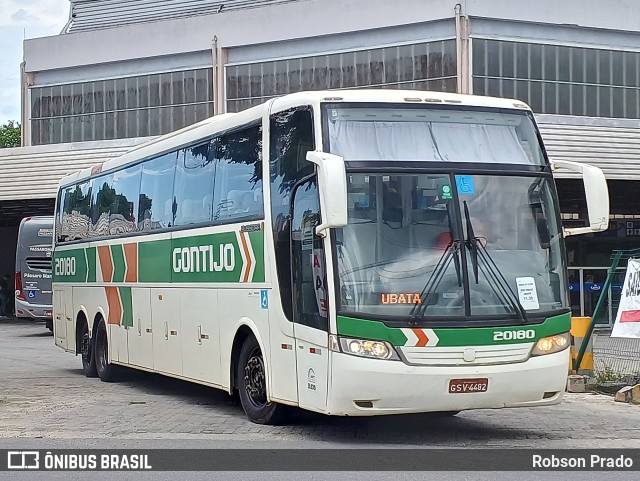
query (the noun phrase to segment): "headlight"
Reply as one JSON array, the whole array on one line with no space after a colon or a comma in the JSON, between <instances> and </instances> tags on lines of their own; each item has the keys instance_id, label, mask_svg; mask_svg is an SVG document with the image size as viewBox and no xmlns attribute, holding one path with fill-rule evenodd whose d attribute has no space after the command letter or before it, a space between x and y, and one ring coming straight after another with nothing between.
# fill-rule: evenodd
<instances>
[{"instance_id":1,"label":"headlight","mask_svg":"<svg viewBox=\"0 0 640 481\"><path fill-rule=\"evenodd\" d=\"M340 344L342 352L353 355L363 357L379 359L399 359L393 347L387 341L366 340L340 337Z\"/></svg>"},{"instance_id":2,"label":"headlight","mask_svg":"<svg viewBox=\"0 0 640 481\"><path fill-rule=\"evenodd\" d=\"M537 356L559 352L570 346L570 335L568 332L561 334L542 338L537 342L532 351L531 356Z\"/></svg>"}]
</instances>

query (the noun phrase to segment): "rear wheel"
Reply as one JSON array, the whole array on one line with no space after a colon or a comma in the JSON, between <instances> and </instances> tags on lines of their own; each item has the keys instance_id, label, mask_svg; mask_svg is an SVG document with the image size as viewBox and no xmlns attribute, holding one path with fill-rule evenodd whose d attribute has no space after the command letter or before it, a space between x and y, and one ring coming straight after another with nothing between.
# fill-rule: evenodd
<instances>
[{"instance_id":1,"label":"rear wheel","mask_svg":"<svg viewBox=\"0 0 640 481\"><path fill-rule=\"evenodd\" d=\"M96 377L98 374L96 367L96 360L92 350L91 341L89 334L88 327L86 322L82 322L78 340L79 340L80 351L84 373L86 377Z\"/></svg>"},{"instance_id":2,"label":"rear wheel","mask_svg":"<svg viewBox=\"0 0 640 481\"><path fill-rule=\"evenodd\" d=\"M288 414L288 407L272 402L268 402L266 386L266 373L263 355L257 340L253 337L248 337L241 348L237 369L237 378L240 401L245 412L250 421L259 424L277 425L285 421Z\"/></svg>"},{"instance_id":3,"label":"rear wheel","mask_svg":"<svg viewBox=\"0 0 640 481\"><path fill-rule=\"evenodd\" d=\"M95 359L95 364L98 376L103 382L112 382L116 380L119 369L118 366L108 363L108 346L107 331L105 322L102 318L98 324L95 336L95 351L94 355Z\"/></svg>"}]
</instances>

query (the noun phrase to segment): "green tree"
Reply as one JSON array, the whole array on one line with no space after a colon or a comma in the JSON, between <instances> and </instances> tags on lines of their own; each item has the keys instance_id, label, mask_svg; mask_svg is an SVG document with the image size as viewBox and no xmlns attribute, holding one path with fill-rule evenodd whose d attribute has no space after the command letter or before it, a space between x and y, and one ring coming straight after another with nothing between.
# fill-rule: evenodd
<instances>
[{"instance_id":1,"label":"green tree","mask_svg":"<svg viewBox=\"0 0 640 481\"><path fill-rule=\"evenodd\" d=\"M21 143L21 137L20 124L14 121L8 121L8 122L0 126L0 148L20 147Z\"/></svg>"}]
</instances>

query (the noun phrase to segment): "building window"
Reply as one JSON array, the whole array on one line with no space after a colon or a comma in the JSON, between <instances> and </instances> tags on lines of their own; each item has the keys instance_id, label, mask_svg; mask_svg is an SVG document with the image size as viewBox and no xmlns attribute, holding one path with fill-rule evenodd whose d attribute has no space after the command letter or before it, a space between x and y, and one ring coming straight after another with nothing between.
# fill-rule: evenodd
<instances>
[{"instance_id":1,"label":"building window","mask_svg":"<svg viewBox=\"0 0 640 481\"><path fill-rule=\"evenodd\" d=\"M473 39L473 94L520 99L528 103L535 112L540 113L619 118L637 118L640 111L640 53L610 50L482 39Z\"/></svg>"},{"instance_id":2,"label":"building window","mask_svg":"<svg viewBox=\"0 0 640 481\"><path fill-rule=\"evenodd\" d=\"M368 87L428 90L456 92L456 60L455 39L441 41L389 47L366 50L336 53L316 56L229 66L226 67L227 108L228 112L237 112L261 103L274 96L308 90Z\"/></svg>"},{"instance_id":3,"label":"building window","mask_svg":"<svg viewBox=\"0 0 640 481\"><path fill-rule=\"evenodd\" d=\"M194 123L213 115L213 74L211 68L200 69L107 80L103 80L30 89L31 105L31 135L32 145L153 136L164 134Z\"/></svg>"}]
</instances>

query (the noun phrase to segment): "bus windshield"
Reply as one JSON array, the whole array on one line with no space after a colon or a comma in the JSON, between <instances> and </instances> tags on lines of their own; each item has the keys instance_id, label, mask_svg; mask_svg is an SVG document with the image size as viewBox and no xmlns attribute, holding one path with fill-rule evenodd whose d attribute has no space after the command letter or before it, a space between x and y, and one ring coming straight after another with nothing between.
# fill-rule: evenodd
<instances>
[{"instance_id":1,"label":"bus windshield","mask_svg":"<svg viewBox=\"0 0 640 481\"><path fill-rule=\"evenodd\" d=\"M377 106L368 108L333 104L325 108L325 142L329 152L345 157L348 168L348 225L336 231L336 243L340 313L350 315L401 318L417 321L439 318L457 319L500 318L526 320L566 308L566 283L556 193L550 174L542 172L545 160L530 114L526 111L437 108L429 106ZM413 161L421 161L419 172L404 173L395 166L411 167ZM509 164L510 169L496 171L495 167L482 171L491 164ZM455 163L456 172L446 171Z\"/></svg>"},{"instance_id":2,"label":"bus windshield","mask_svg":"<svg viewBox=\"0 0 640 481\"><path fill-rule=\"evenodd\" d=\"M540 165L546 164L530 111L465 107L453 105L444 106L379 104L367 108L357 104L327 104L325 108L325 143L329 145L329 152L342 156L346 161L384 161L395 160L410 161L461 162L479 164L486 163Z\"/></svg>"}]
</instances>

